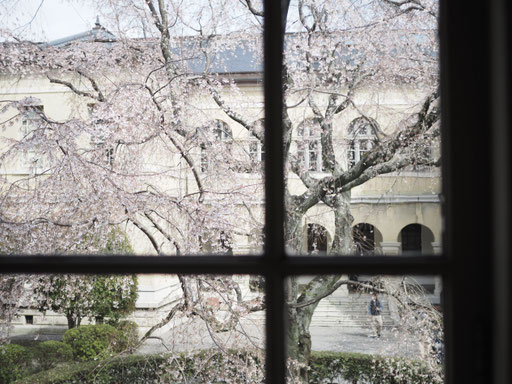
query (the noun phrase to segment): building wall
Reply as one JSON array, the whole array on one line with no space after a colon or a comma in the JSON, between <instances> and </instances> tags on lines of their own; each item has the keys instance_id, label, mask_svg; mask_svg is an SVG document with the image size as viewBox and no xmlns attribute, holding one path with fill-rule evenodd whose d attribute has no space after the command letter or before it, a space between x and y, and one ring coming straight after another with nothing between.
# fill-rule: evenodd
<instances>
[{"instance_id":1,"label":"building wall","mask_svg":"<svg viewBox=\"0 0 512 384\"><path fill-rule=\"evenodd\" d=\"M388 255L400 254L400 231L409 224L420 224L428 228L433 234L432 249L437 253L440 247L442 228L441 210L439 202L440 186L440 175L437 169L409 170L377 177L352 190L352 204L353 226L364 222L373 225L380 235L380 243L375 245L379 254ZM386 89L370 89L357 93L359 111L354 108L333 121L335 128L335 149L338 160L346 166L348 146L347 129L352 120L364 113L376 119L386 134L391 134L399 121L418 105L423 95L413 89L394 85ZM39 97L48 116L56 120L63 120L78 116L87 117L87 100L75 96L63 86L50 84L46 78L36 77L17 78L3 76L0 80L0 99L5 100L19 100L28 96ZM133 316L139 316L141 311L157 311L163 303L179 293L176 289L176 278L167 276L139 276L138 311ZM235 142L246 148L251 139L246 130L220 110L210 97L198 94L196 102L198 112L196 117L198 126L216 119L226 122L231 128ZM254 121L263 117L262 90L259 84L240 85L240 93L226 90L223 97ZM164 161L174 164L175 185L170 181L165 186L170 190L174 188L176 194L186 194L196 192L192 176L176 153ZM319 204L308 211L304 219L304 241L307 242L307 224L319 224L327 230L328 240L332 240L334 221L333 214L325 204ZM155 253L146 237L132 225L126 225L125 229L136 252L150 255ZM1 164L0 174L13 181L29 174L30 169L23 169L20 161ZM233 253L243 254L260 251L262 246L253 244L250 237L235 234ZM299 107L289 113L296 126L313 115L308 108ZM1 137L19 139L21 122L17 122L0 132ZM263 221L263 195L253 197L252 207L259 220ZM290 175L289 185L292 193L300 194L306 189L295 175ZM257 173L239 175L243 183L262 183L261 175ZM153 156L155 164L162 161L160 148L148 146L148 156ZM2 121L14 117L14 110L9 110L1 115ZM62 318L49 316L47 324L60 323ZM325 104L327 98L319 96L317 101L320 105ZM198 162L200 157L200 149L192 154ZM163 252L174 253L175 249L168 247ZM88 146L89 138L83 137L84 146ZM323 177L323 172L318 172L314 177ZM296 142L291 149L296 152ZM5 144L1 145L0 150L5 150Z\"/></svg>"}]
</instances>

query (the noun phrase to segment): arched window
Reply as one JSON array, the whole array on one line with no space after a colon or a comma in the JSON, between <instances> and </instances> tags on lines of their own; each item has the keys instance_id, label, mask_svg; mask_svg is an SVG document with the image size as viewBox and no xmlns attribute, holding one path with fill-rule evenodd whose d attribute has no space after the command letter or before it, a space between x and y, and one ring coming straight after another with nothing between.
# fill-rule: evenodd
<instances>
[{"instance_id":1,"label":"arched window","mask_svg":"<svg viewBox=\"0 0 512 384\"><path fill-rule=\"evenodd\" d=\"M312 120L306 120L300 124L297 129L297 154L301 167L308 171L315 171L319 172L322 171L322 150L320 134L320 127Z\"/></svg>"},{"instance_id":2,"label":"arched window","mask_svg":"<svg viewBox=\"0 0 512 384\"><path fill-rule=\"evenodd\" d=\"M359 117L352 121L348 130L349 138L348 161L348 167L351 168L364 157L365 153L372 149L377 139L376 132L377 123L375 121L365 117Z\"/></svg>"},{"instance_id":3,"label":"arched window","mask_svg":"<svg viewBox=\"0 0 512 384\"><path fill-rule=\"evenodd\" d=\"M214 143L223 143L222 149L230 150L229 144L232 140L232 132L230 127L224 122L220 120L214 120L202 128L204 136L200 145L201 151L201 157L200 161L201 167L201 172L205 172L210 169L215 158L213 152Z\"/></svg>"},{"instance_id":4,"label":"arched window","mask_svg":"<svg viewBox=\"0 0 512 384\"><path fill-rule=\"evenodd\" d=\"M327 230L323 226L316 224L308 224L307 228L308 254L327 254L327 244L328 240L327 235Z\"/></svg>"}]
</instances>

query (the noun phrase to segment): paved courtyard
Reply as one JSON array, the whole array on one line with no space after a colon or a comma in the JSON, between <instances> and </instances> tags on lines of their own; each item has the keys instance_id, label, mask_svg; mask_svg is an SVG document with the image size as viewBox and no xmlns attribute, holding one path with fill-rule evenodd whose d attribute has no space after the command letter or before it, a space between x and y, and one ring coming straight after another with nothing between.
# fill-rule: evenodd
<instances>
[{"instance_id":1,"label":"paved courtyard","mask_svg":"<svg viewBox=\"0 0 512 384\"><path fill-rule=\"evenodd\" d=\"M367 329L359 328L343 329L335 327L319 327L311 329L313 350L320 351L352 352L359 353L410 357L419 356L420 351L418 342L411 338L390 330L384 330L380 338L372 338L368 337L371 332Z\"/></svg>"},{"instance_id":2,"label":"paved courtyard","mask_svg":"<svg viewBox=\"0 0 512 384\"><path fill-rule=\"evenodd\" d=\"M389 329L384 329L381 338L369 338L370 330L363 328L344 328L332 326L334 327L312 327L310 331L312 338L312 347L314 351L325 351L348 352L394 356L400 356L412 358L420 358L420 346L416 340ZM160 334L161 338L149 339L139 351L141 353L155 353L166 352L170 350L192 350L202 348L215 348L216 342L209 335L205 335L198 326L193 334L186 335L187 331L178 334L174 328L172 334L167 332ZM231 339L233 347L238 341L250 345L263 347L262 328L258 327L245 326L239 337ZM224 337L223 344L231 341Z\"/></svg>"}]
</instances>

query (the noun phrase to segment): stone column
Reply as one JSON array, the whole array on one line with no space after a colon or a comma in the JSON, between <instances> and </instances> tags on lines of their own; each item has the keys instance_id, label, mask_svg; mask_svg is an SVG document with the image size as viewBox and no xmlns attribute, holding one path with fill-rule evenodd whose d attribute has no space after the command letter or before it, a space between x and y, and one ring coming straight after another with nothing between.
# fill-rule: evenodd
<instances>
[{"instance_id":1,"label":"stone column","mask_svg":"<svg viewBox=\"0 0 512 384\"><path fill-rule=\"evenodd\" d=\"M381 242L380 245L383 255L394 256L400 255L401 243L399 242ZM400 318L395 300L389 296L388 299L388 304L390 315L396 325L398 323ZM387 277L387 284L395 285L399 284L401 279L396 276L394 277Z\"/></svg>"},{"instance_id":2,"label":"stone column","mask_svg":"<svg viewBox=\"0 0 512 384\"><path fill-rule=\"evenodd\" d=\"M441 254L442 247L441 246L441 242L432 242L431 244L432 246L433 252L436 256L437 255Z\"/></svg>"},{"instance_id":3,"label":"stone column","mask_svg":"<svg viewBox=\"0 0 512 384\"><path fill-rule=\"evenodd\" d=\"M434 290L434 294L436 298L440 298L442 290L442 280L440 276L435 276L435 283L434 281L435 286ZM431 242L434 255L440 255L442 250L441 246L441 242Z\"/></svg>"}]
</instances>

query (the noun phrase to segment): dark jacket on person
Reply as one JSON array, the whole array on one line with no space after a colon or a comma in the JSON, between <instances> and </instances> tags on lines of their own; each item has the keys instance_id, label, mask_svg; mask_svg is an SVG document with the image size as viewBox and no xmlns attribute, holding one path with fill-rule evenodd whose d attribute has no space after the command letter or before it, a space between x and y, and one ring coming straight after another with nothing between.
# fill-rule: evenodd
<instances>
[{"instance_id":1,"label":"dark jacket on person","mask_svg":"<svg viewBox=\"0 0 512 384\"><path fill-rule=\"evenodd\" d=\"M380 315L381 315L382 311L382 306L381 302L377 299L372 299L369 304L368 309L368 313L373 316Z\"/></svg>"}]
</instances>

